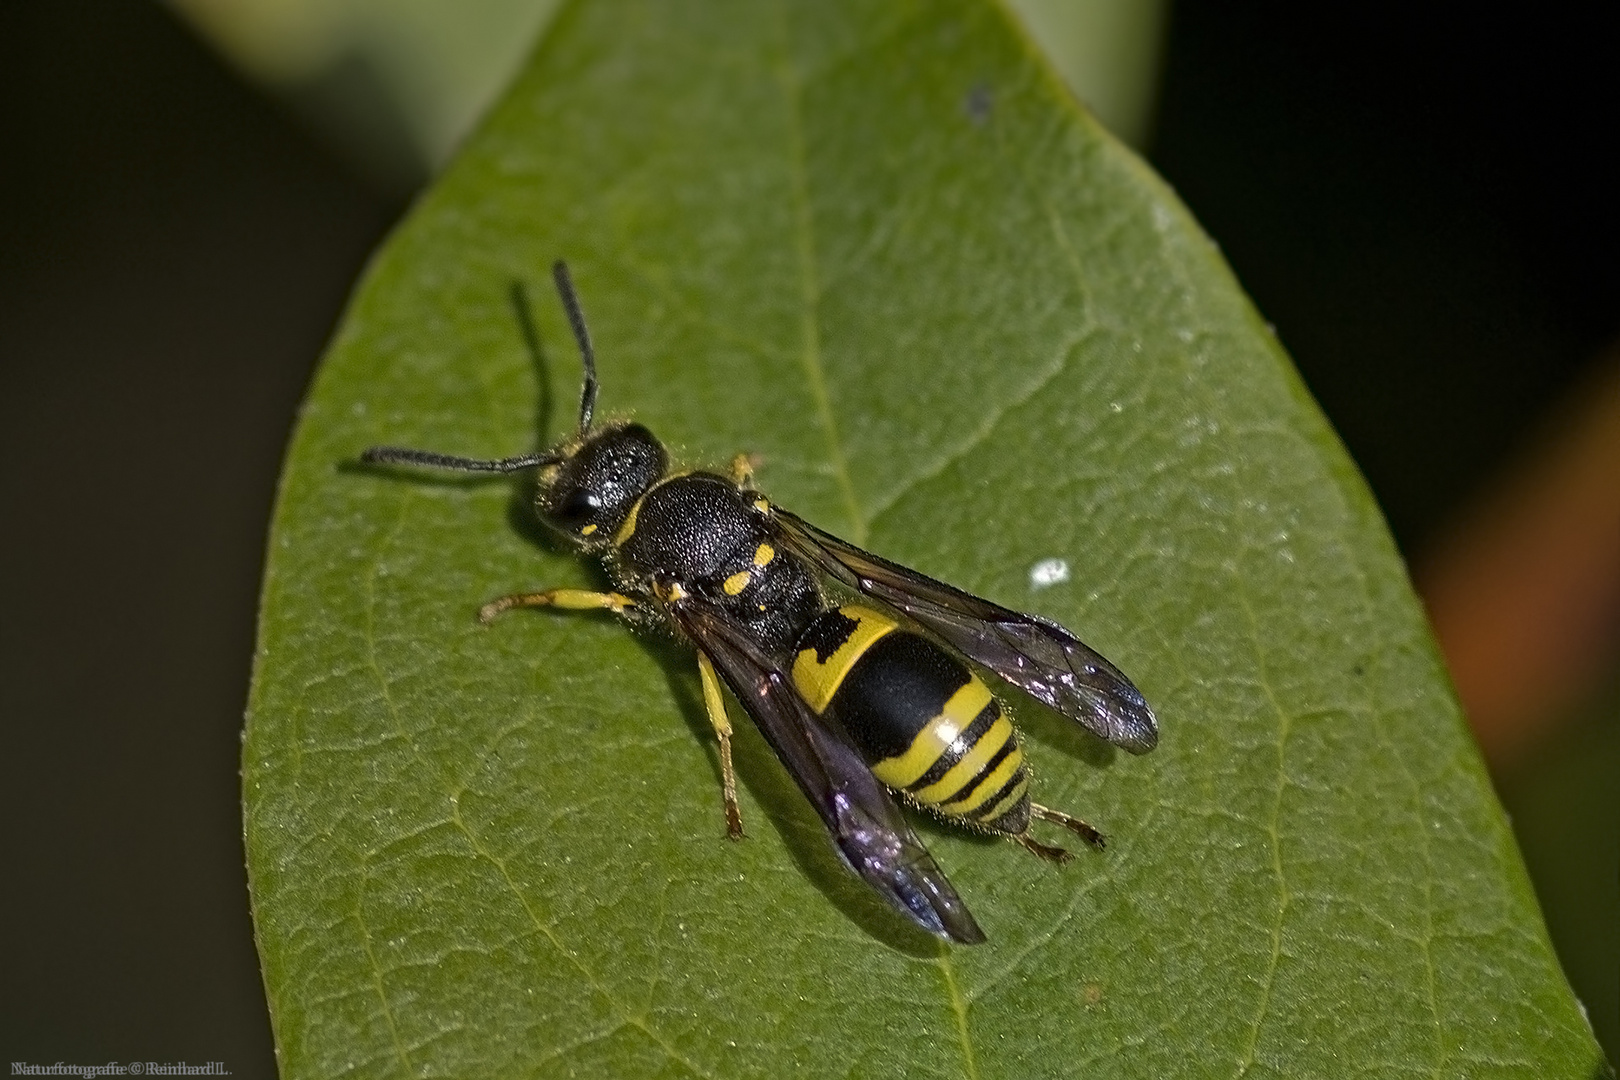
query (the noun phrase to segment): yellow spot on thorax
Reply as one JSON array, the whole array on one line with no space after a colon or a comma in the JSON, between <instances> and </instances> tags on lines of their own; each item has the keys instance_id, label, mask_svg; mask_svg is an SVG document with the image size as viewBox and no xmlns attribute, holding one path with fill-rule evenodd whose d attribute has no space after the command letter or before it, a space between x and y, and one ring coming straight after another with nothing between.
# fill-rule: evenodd
<instances>
[{"instance_id":1,"label":"yellow spot on thorax","mask_svg":"<svg viewBox=\"0 0 1620 1080\"><path fill-rule=\"evenodd\" d=\"M663 475L633 503L624 521L614 536L613 542L615 546L622 547L636 531L640 507L648 496L656 489L672 481L692 474L694 470L681 470Z\"/></svg>"},{"instance_id":2,"label":"yellow spot on thorax","mask_svg":"<svg viewBox=\"0 0 1620 1080\"><path fill-rule=\"evenodd\" d=\"M598 525L593 523L585 526L581 529L581 534L588 537L598 531Z\"/></svg>"},{"instance_id":3,"label":"yellow spot on thorax","mask_svg":"<svg viewBox=\"0 0 1620 1080\"><path fill-rule=\"evenodd\" d=\"M768 565L773 559L776 553L774 547L767 543L761 543L756 550L752 561L756 567L762 568Z\"/></svg>"},{"instance_id":4,"label":"yellow spot on thorax","mask_svg":"<svg viewBox=\"0 0 1620 1080\"><path fill-rule=\"evenodd\" d=\"M631 506L624 521L614 537L613 542L615 546L622 547L634 533L636 529L639 510L645 498L645 494L642 498L638 498Z\"/></svg>"},{"instance_id":5,"label":"yellow spot on thorax","mask_svg":"<svg viewBox=\"0 0 1620 1080\"><path fill-rule=\"evenodd\" d=\"M722 584L723 591L729 596L737 596L747 588L752 579L752 571L744 570L727 577Z\"/></svg>"}]
</instances>

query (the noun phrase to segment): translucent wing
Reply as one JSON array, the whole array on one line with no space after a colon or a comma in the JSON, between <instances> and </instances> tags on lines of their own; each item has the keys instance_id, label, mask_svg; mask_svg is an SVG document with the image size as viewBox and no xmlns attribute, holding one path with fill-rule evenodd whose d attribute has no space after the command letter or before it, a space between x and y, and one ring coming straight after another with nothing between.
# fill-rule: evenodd
<instances>
[{"instance_id":1,"label":"translucent wing","mask_svg":"<svg viewBox=\"0 0 1620 1080\"><path fill-rule=\"evenodd\" d=\"M1156 719L1135 685L1115 666L1060 625L1036 616L1015 612L867 552L813 526L795 515L772 505L770 515L791 547L832 577L903 612L978 663L1109 742L1139 755L1156 747L1158 737Z\"/></svg>"},{"instance_id":2,"label":"translucent wing","mask_svg":"<svg viewBox=\"0 0 1620 1080\"><path fill-rule=\"evenodd\" d=\"M966 945L983 942L986 938L940 868L911 829L895 803L846 738L819 719L793 685L791 678L757 648L727 617L696 596L688 595L670 605L675 622L710 659L824 822L843 861L880 893L893 907L930 932Z\"/></svg>"}]
</instances>

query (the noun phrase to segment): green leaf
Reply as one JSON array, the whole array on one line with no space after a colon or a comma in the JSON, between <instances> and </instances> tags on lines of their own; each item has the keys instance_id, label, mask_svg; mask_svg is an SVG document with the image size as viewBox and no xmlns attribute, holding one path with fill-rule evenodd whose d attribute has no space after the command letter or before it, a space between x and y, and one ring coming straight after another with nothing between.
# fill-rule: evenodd
<instances>
[{"instance_id":1,"label":"green leaf","mask_svg":"<svg viewBox=\"0 0 1620 1080\"><path fill-rule=\"evenodd\" d=\"M1552 955L1519 859L1376 506L1277 345L1172 192L1080 111L996 7L967 0L914 4L598 2L568 6L517 84L375 260L320 371L291 449L272 538L245 754L245 816L255 915L282 1067L288 1076L1480 1076L1590 1077L1606 1068ZM689 650L594 615L523 611L481 628L476 605L509 591L604 580L536 531L517 483L354 467L358 451L377 442L496 457L548 444L567 433L576 405L578 364L545 267L570 259L599 349L603 411L637 415L692 464L722 465L739 449L760 456L759 482L778 502L879 552L1000 602L1062 620L1133 675L1162 719L1162 746L1143 759L1113 753L1025 698L1014 698L1042 802L1083 814L1110 834L1110 848L1054 869L1005 844L923 822L918 827L989 935L988 945L952 949L908 926L838 865L820 827L755 732L738 727L745 843L724 841L716 759ZM1032 566L1065 560L1068 580L1037 589ZM527 344L515 288L533 301L537 346Z\"/></svg>"}]
</instances>

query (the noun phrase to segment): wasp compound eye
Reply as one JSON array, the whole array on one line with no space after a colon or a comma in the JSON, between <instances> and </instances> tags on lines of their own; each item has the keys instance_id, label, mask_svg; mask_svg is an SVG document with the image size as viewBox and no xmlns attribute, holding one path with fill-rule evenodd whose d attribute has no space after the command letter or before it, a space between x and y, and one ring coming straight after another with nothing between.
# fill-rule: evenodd
<instances>
[{"instance_id":1,"label":"wasp compound eye","mask_svg":"<svg viewBox=\"0 0 1620 1080\"><path fill-rule=\"evenodd\" d=\"M667 455L661 444L642 425L630 424L597 432L561 465L555 477L539 491L538 509L542 518L563 532L589 543L607 540L616 531L638 499L662 478L667 466Z\"/></svg>"},{"instance_id":2,"label":"wasp compound eye","mask_svg":"<svg viewBox=\"0 0 1620 1080\"><path fill-rule=\"evenodd\" d=\"M573 490L568 496L563 505L556 510L556 516L561 520L569 523L588 520L602 507L602 500L595 494L582 490Z\"/></svg>"}]
</instances>

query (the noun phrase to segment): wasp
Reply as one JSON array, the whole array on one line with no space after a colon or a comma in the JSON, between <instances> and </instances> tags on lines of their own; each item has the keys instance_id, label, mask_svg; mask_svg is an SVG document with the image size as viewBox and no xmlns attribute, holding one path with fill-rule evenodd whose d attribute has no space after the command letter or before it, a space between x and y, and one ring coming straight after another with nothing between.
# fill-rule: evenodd
<instances>
[{"instance_id":1,"label":"wasp","mask_svg":"<svg viewBox=\"0 0 1620 1080\"><path fill-rule=\"evenodd\" d=\"M986 939L971 913L904 817L894 797L972 830L1009 837L1045 860L1067 861L1068 851L1038 842L1028 831L1037 818L1067 828L1098 848L1103 836L1084 821L1033 802L1018 733L998 699L965 660L974 662L1105 740L1138 755L1157 745L1157 720L1135 685L1111 663L1055 622L999 606L843 541L771 502L753 487L750 461L740 455L728 473L673 470L666 448L645 426L628 420L592 425L598 386L592 342L565 262L553 265L553 278L582 357L584 373L577 431L554 449L505 459L480 460L396 447L368 448L360 460L480 473L538 470L535 503L539 518L583 553L603 560L613 591L558 589L500 597L479 610L484 623L515 607L606 610L635 623L669 628L695 646L706 710L718 738L726 834L742 837L723 684L738 700L822 820L842 861L902 914L941 938L969 945ZM875 603L830 603L824 579Z\"/></svg>"}]
</instances>

